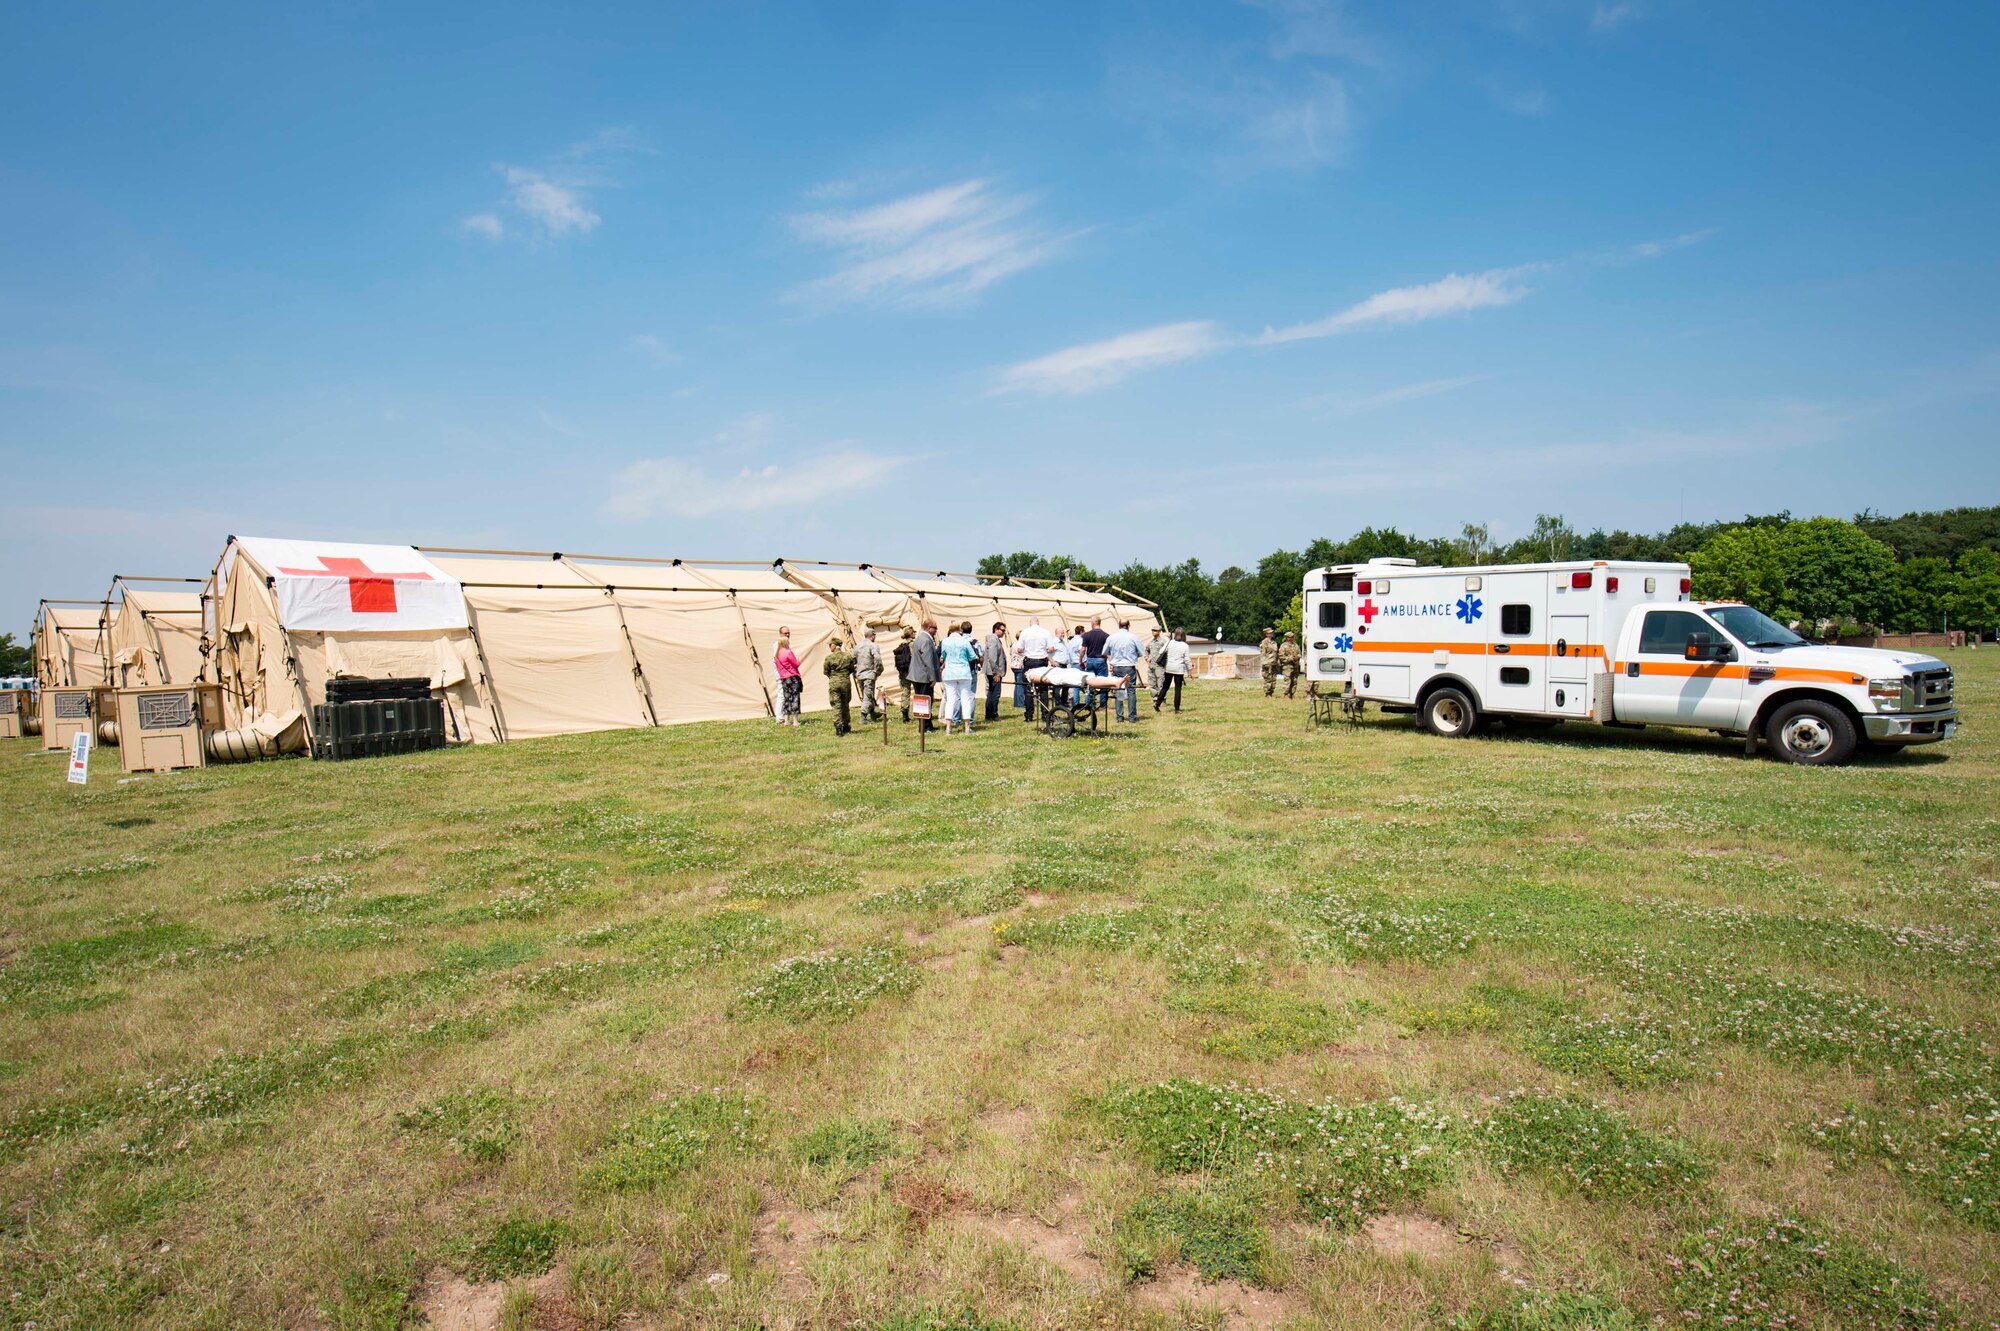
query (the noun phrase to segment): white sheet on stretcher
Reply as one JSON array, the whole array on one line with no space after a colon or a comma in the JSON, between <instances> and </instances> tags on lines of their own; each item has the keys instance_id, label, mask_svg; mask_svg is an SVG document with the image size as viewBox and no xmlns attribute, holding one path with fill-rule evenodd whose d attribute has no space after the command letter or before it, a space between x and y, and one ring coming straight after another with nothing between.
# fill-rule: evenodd
<instances>
[{"instance_id":1,"label":"white sheet on stretcher","mask_svg":"<svg viewBox=\"0 0 2000 1331\"><path fill-rule=\"evenodd\" d=\"M1125 681L1119 677L1089 675L1081 669L1073 667L1049 666L1027 670L1026 677L1030 682L1060 687L1081 687L1109 688L1121 686Z\"/></svg>"}]
</instances>

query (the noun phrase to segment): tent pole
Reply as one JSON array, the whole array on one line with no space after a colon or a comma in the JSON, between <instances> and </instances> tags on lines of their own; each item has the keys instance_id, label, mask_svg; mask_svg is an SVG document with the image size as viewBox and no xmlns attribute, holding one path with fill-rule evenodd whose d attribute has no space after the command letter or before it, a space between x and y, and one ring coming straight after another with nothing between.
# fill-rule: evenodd
<instances>
[{"instance_id":1,"label":"tent pole","mask_svg":"<svg viewBox=\"0 0 2000 1331\"><path fill-rule=\"evenodd\" d=\"M466 600L468 634L474 643L481 670L480 684L493 718L496 735L501 743L508 743L503 716L496 688L491 680L490 667L474 621L474 612L469 596Z\"/></svg>"},{"instance_id":2,"label":"tent pole","mask_svg":"<svg viewBox=\"0 0 2000 1331\"><path fill-rule=\"evenodd\" d=\"M744 641L767 709L767 717L777 717L777 710L772 698L769 684L764 673L758 653L735 589L727 587L709 578L703 570L683 564L682 568L692 575L701 578L726 594L732 607L737 611Z\"/></svg>"},{"instance_id":3,"label":"tent pole","mask_svg":"<svg viewBox=\"0 0 2000 1331\"><path fill-rule=\"evenodd\" d=\"M635 680L635 685L649 724L656 728L660 725L650 692L650 684L646 677L614 586L597 582L604 590L617 616ZM558 560L587 581L594 581L589 573L575 565L568 557L558 555Z\"/></svg>"}]
</instances>

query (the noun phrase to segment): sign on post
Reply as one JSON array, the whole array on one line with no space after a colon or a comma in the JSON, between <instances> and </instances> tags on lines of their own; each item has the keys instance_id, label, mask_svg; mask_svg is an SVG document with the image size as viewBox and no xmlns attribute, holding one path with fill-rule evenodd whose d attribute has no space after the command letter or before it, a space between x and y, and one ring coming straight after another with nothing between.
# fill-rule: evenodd
<instances>
[{"instance_id":1,"label":"sign on post","mask_svg":"<svg viewBox=\"0 0 2000 1331\"><path fill-rule=\"evenodd\" d=\"M87 727L77 731L72 737L67 775L67 782L74 784L87 784L91 746L91 735Z\"/></svg>"}]
</instances>

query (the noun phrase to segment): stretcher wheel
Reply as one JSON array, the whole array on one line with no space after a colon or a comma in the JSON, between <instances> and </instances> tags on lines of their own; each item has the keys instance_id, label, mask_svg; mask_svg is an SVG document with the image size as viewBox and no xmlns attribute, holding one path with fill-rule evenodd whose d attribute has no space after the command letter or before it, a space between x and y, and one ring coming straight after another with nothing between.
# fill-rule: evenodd
<instances>
[{"instance_id":1,"label":"stretcher wheel","mask_svg":"<svg viewBox=\"0 0 2000 1331\"><path fill-rule=\"evenodd\" d=\"M1088 730L1094 733L1097 727L1095 708L1083 705L1075 705L1070 709L1069 718L1072 732Z\"/></svg>"},{"instance_id":2,"label":"stretcher wheel","mask_svg":"<svg viewBox=\"0 0 2000 1331\"><path fill-rule=\"evenodd\" d=\"M1067 738L1073 735L1076 728L1074 712L1070 708L1054 707L1048 711L1046 724L1047 732L1052 738Z\"/></svg>"}]
</instances>

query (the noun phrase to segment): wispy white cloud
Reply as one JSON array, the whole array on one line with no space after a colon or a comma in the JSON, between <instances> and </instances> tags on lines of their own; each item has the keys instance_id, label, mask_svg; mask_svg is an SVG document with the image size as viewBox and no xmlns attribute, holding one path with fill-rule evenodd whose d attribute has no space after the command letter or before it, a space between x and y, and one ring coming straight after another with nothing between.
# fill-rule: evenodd
<instances>
[{"instance_id":1,"label":"wispy white cloud","mask_svg":"<svg viewBox=\"0 0 2000 1331\"><path fill-rule=\"evenodd\" d=\"M572 438L580 437L580 432L574 427L559 419L545 409L537 408L537 414L544 426L557 433Z\"/></svg>"},{"instance_id":2,"label":"wispy white cloud","mask_svg":"<svg viewBox=\"0 0 2000 1331\"><path fill-rule=\"evenodd\" d=\"M838 252L835 271L792 290L790 299L809 306L866 303L926 305L965 300L1004 278L1052 258L1063 241L1025 217L1038 201L1031 195L1001 191L990 180L972 179L845 212L824 210L798 214L790 220L797 235Z\"/></svg>"},{"instance_id":3,"label":"wispy white cloud","mask_svg":"<svg viewBox=\"0 0 2000 1331\"><path fill-rule=\"evenodd\" d=\"M1615 0L1610 3L1599 3L1594 6L1589 23L1592 32L1607 32L1614 31L1643 16L1643 6L1634 0Z\"/></svg>"},{"instance_id":4,"label":"wispy white cloud","mask_svg":"<svg viewBox=\"0 0 2000 1331\"><path fill-rule=\"evenodd\" d=\"M1642 242L1632 247L1630 253L1633 258L1652 258L1700 243L1719 233L1716 227L1687 232L1664 240Z\"/></svg>"},{"instance_id":5,"label":"wispy white cloud","mask_svg":"<svg viewBox=\"0 0 2000 1331\"><path fill-rule=\"evenodd\" d=\"M1514 303L1529 293L1519 280L1529 267L1491 270L1471 275L1452 274L1435 282L1383 291L1321 320L1266 330L1253 341L1260 345L1274 345L1331 336L1374 325L1412 323Z\"/></svg>"},{"instance_id":6,"label":"wispy white cloud","mask_svg":"<svg viewBox=\"0 0 2000 1331\"><path fill-rule=\"evenodd\" d=\"M1343 159L1355 129L1355 97L1381 83L1393 62L1384 44L1361 34L1340 5L1329 0L1249 0L1267 21L1263 31L1232 43L1176 42L1153 35L1134 39L1112 55L1109 77L1109 96L1126 115L1147 128L1164 148L1232 175L1267 170L1310 172Z\"/></svg>"},{"instance_id":7,"label":"wispy white cloud","mask_svg":"<svg viewBox=\"0 0 2000 1331\"><path fill-rule=\"evenodd\" d=\"M1358 413L1445 394L1494 378L1492 373L1479 374L1435 379L1406 384L1336 404L1341 412Z\"/></svg>"},{"instance_id":8,"label":"wispy white cloud","mask_svg":"<svg viewBox=\"0 0 2000 1331\"><path fill-rule=\"evenodd\" d=\"M648 151L629 127L614 127L601 130L560 150L539 164L528 166L501 162L493 166L506 188L499 205L475 212L460 220L464 233L495 242L511 232L500 213L512 212L526 233L548 239L591 233L603 220L591 202L591 193L612 186L611 163L621 156Z\"/></svg>"},{"instance_id":9,"label":"wispy white cloud","mask_svg":"<svg viewBox=\"0 0 2000 1331\"><path fill-rule=\"evenodd\" d=\"M632 345L643 357L656 366L664 366L678 362L681 358L666 341L656 335L648 333L642 333L633 336L631 340Z\"/></svg>"},{"instance_id":10,"label":"wispy white cloud","mask_svg":"<svg viewBox=\"0 0 2000 1331\"><path fill-rule=\"evenodd\" d=\"M694 518L800 506L853 495L879 484L912 460L845 446L790 461L743 468L732 474L712 474L697 458L667 457L638 460L619 473L603 509L610 517L633 520L664 516Z\"/></svg>"},{"instance_id":11,"label":"wispy white cloud","mask_svg":"<svg viewBox=\"0 0 2000 1331\"><path fill-rule=\"evenodd\" d=\"M563 184L536 170L502 165L498 168L509 186L509 200L512 206L538 225L549 236L561 236L573 231L587 232L599 225L602 217L585 206L577 186Z\"/></svg>"},{"instance_id":12,"label":"wispy white cloud","mask_svg":"<svg viewBox=\"0 0 2000 1331\"><path fill-rule=\"evenodd\" d=\"M1162 325L1071 348L1012 366L1001 373L994 388L999 393L1078 394L1102 388L1135 373L1210 354L1228 344L1217 325L1208 321L1189 321Z\"/></svg>"}]
</instances>

